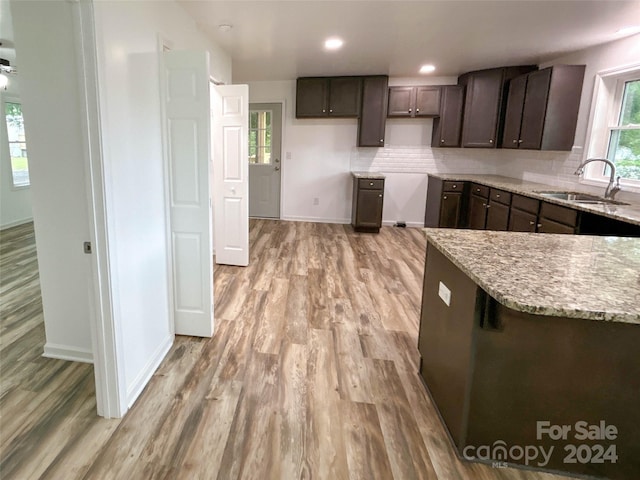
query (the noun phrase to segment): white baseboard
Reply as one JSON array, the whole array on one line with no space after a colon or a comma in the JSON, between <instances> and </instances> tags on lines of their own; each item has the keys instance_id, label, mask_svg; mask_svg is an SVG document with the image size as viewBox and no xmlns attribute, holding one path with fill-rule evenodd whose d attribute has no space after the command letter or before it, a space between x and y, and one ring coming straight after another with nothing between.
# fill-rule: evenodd
<instances>
[{"instance_id":1,"label":"white baseboard","mask_svg":"<svg viewBox=\"0 0 640 480\"><path fill-rule=\"evenodd\" d=\"M145 366L131 384L127 386L126 400L127 402L127 408L131 408L134 403L145 387L171 347L174 340L174 336L170 334L158 347Z\"/></svg>"},{"instance_id":2,"label":"white baseboard","mask_svg":"<svg viewBox=\"0 0 640 480\"><path fill-rule=\"evenodd\" d=\"M329 218L317 217L295 216L282 216L280 220L289 221L306 222L319 223L342 224L350 224L352 219L348 218Z\"/></svg>"},{"instance_id":3,"label":"white baseboard","mask_svg":"<svg viewBox=\"0 0 640 480\"><path fill-rule=\"evenodd\" d=\"M31 217L27 218L4 224L0 226L0 230L4 230L7 229L21 225L32 222L34 218Z\"/></svg>"},{"instance_id":4,"label":"white baseboard","mask_svg":"<svg viewBox=\"0 0 640 480\"><path fill-rule=\"evenodd\" d=\"M404 222L406 223L406 227L411 228L424 228L424 223L422 222ZM382 222L383 226L394 226L396 223L396 221L384 221Z\"/></svg>"},{"instance_id":5,"label":"white baseboard","mask_svg":"<svg viewBox=\"0 0 640 480\"><path fill-rule=\"evenodd\" d=\"M43 357L50 358L72 361L87 363L93 363L93 353L89 350L62 345L54 344L47 342L44 347Z\"/></svg>"}]
</instances>

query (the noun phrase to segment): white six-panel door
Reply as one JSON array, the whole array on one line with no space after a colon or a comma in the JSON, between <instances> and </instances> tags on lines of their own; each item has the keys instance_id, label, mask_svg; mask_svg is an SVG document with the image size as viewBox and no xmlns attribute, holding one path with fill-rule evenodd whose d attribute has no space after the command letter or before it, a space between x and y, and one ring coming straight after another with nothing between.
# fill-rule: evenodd
<instances>
[{"instance_id":1,"label":"white six-panel door","mask_svg":"<svg viewBox=\"0 0 640 480\"><path fill-rule=\"evenodd\" d=\"M211 95L211 112L213 127L212 133L213 149L213 179L215 258L216 263L221 264L244 266L248 265L249 257L248 232L248 85L224 85L213 87Z\"/></svg>"},{"instance_id":2,"label":"white six-panel door","mask_svg":"<svg viewBox=\"0 0 640 480\"><path fill-rule=\"evenodd\" d=\"M164 53L163 93L165 97L167 140L168 176L168 200L170 212L170 233L173 279L173 302L175 333L184 335L211 336L214 329L213 306L213 274L211 212L209 163L210 159L210 128L209 56L207 52L174 51Z\"/></svg>"}]
</instances>

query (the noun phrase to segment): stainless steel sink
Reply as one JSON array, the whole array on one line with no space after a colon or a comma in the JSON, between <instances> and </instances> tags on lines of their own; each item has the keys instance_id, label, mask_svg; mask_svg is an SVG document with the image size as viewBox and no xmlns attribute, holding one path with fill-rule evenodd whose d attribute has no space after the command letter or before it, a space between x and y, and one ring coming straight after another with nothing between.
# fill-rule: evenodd
<instances>
[{"instance_id":1,"label":"stainless steel sink","mask_svg":"<svg viewBox=\"0 0 640 480\"><path fill-rule=\"evenodd\" d=\"M550 198L554 198L564 200L571 202L586 204L598 204L621 205L629 205L626 203L622 202L584 193L576 192L556 192L551 191L547 192L537 192L539 195Z\"/></svg>"}]
</instances>

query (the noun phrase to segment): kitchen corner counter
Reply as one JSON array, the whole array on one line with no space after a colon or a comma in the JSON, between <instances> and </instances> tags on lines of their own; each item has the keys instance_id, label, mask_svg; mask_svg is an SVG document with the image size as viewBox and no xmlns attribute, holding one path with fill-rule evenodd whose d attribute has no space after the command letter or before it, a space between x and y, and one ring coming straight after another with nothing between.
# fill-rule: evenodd
<instances>
[{"instance_id":1,"label":"kitchen corner counter","mask_svg":"<svg viewBox=\"0 0 640 480\"><path fill-rule=\"evenodd\" d=\"M539 192L566 191L566 188L495 175L467 174L436 174L430 173L429 176L447 181L472 182L526 196L563 206L608 217L617 220L633 224L640 225L640 203L634 203L627 205L603 204L605 205L578 203L560 199L543 196ZM571 191L593 194L593 192L572 188Z\"/></svg>"},{"instance_id":2,"label":"kitchen corner counter","mask_svg":"<svg viewBox=\"0 0 640 480\"><path fill-rule=\"evenodd\" d=\"M383 174L378 173L374 172L370 172L352 171L351 173L353 177L361 179L385 179L385 175Z\"/></svg>"},{"instance_id":3,"label":"kitchen corner counter","mask_svg":"<svg viewBox=\"0 0 640 480\"><path fill-rule=\"evenodd\" d=\"M429 242L480 287L501 304L516 311L539 315L640 324L640 239L636 238L541 234L490 231L424 228Z\"/></svg>"}]
</instances>

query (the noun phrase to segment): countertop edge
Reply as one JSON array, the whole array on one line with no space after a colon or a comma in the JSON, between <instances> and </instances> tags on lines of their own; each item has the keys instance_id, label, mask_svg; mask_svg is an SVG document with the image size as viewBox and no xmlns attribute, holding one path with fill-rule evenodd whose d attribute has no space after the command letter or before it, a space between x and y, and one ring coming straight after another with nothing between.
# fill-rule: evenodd
<instances>
[{"instance_id":1,"label":"countertop edge","mask_svg":"<svg viewBox=\"0 0 640 480\"><path fill-rule=\"evenodd\" d=\"M537 305L521 302L509 296L502 293L486 283L467 267L441 243L428 232L429 229L423 229L428 242L431 244L482 289L502 305L513 310L528 314L571 318L587 320L623 323L636 324L640 324L640 320L636 315L623 312L611 312L595 311L579 309L569 309Z\"/></svg>"}]
</instances>

